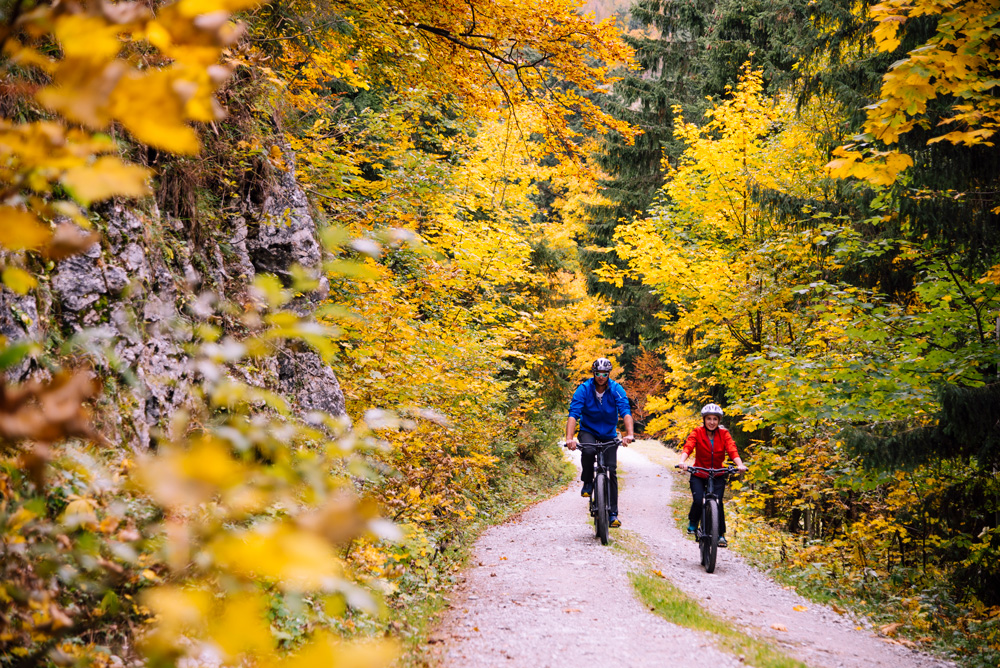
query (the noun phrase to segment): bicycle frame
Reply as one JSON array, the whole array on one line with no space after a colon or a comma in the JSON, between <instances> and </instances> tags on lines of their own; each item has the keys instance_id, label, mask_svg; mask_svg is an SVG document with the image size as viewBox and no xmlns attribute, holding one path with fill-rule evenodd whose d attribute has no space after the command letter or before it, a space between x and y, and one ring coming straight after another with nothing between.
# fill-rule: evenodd
<instances>
[{"instance_id":1,"label":"bicycle frame","mask_svg":"<svg viewBox=\"0 0 1000 668\"><path fill-rule=\"evenodd\" d=\"M703 500L701 521L695 532L695 538L698 543L702 556L702 564L708 573L713 573L715 569L719 535L719 517L721 513L721 501L715 493L714 486L715 478L734 473L739 469L731 465L727 467L719 469L688 466L686 470L696 472L705 472L708 476L708 484Z\"/></svg>"},{"instance_id":2,"label":"bicycle frame","mask_svg":"<svg viewBox=\"0 0 1000 668\"><path fill-rule=\"evenodd\" d=\"M594 492L591 496L589 507L591 516L594 517L595 527L597 536L605 546L608 542L608 526L610 511L610 479L609 470L604 461L604 453L612 447L620 445L620 438L612 441L597 443L580 443L578 448L593 448L596 452L594 476ZM599 499L603 507L598 506Z\"/></svg>"}]
</instances>

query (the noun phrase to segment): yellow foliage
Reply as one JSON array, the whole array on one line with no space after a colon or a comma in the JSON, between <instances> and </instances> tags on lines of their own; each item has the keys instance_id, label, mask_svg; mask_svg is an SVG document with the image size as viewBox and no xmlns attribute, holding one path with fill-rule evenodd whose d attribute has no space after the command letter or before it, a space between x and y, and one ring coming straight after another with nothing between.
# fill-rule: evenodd
<instances>
[{"instance_id":1,"label":"yellow foliage","mask_svg":"<svg viewBox=\"0 0 1000 668\"><path fill-rule=\"evenodd\" d=\"M392 642L357 642L349 643L342 641L327 633L320 633L304 647L290 656L280 660L263 664L269 668L314 668L320 666L327 666L331 668L376 668L387 665L394 659L398 650Z\"/></svg>"},{"instance_id":2,"label":"yellow foliage","mask_svg":"<svg viewBox=\"0 0 1000 668\"><path fill-rule=\"evenodd\" d=\"M258 526L251 530L230 533L214 541L208 548L218 566L233 574L249 579L259 579L291 591L327 590L332 588L343 576L343 566L332 545L313 533L278 524Z\"/></svg>"},{"instance_id":3,"label":"yellow foliage","mask_svg":"<svg viewBox=\"0 0 1000 668\"><path fill-rule=\"evenodd\" d=\"M672 169L663 188L668 204L653 209L648 216L619 227L616 232L616 254L628 262L628 269L678 310L676 316L663 325L669 340L661 352L669 371L664 383L668 390L649 428L679 439L700 422L688 407L709 401L708 388L721 384L733 390L740 397L753 397L760 391L763 378L752 375L753 365L741 361L781 338L781 324L795 319L787 305L793 298L785 283L799 265L811 263L810 244L801 234L782 230L751 196L751 187L776 189L803 199L824 199L821 182L825 157L815 142L814 126L824 122L822 106L807 107L797 116L792 98L764 96L761 74L747 66L731 97L708 110L704 126L688 123L678 114L674 133L688 145L676 169Z\"/></svg>"},{"instance_id":4,"label":"yellow foliage","mask_svg":"<svg viewBox=\"0 0 1000 668\"><path fill-rule=\"evenodd\" d=\"M206 635L221 649L228 660L233 661L244 654L263 656L275 650L275 640L271 635L267 622L267 601L261 594L247 594L235 596L225 601L219 610L215 611L208 623Z\"/></svg>"},{"instance_id":5,"label":"yellow foliage","mask_svg":"<svg viewBox=\"0 0 1000 668\"><path fill-rule=\"evenodd\" d=\"M2 272L2 283L15 292L22 295L26 294L32 289L37 286L37 281L33 275L20 268L11 266L6 266Z\"/></svg>"},{"instance_id":6,"label":"yellow foliage","mask_svg":"<svg viewBox=\"0 0 1000 668\"><path fill-rule=\"evenodd\" d=\"M49 239L52 235L50 228L40 222L36 216L29 212L6 206L0 206L0 246L13 251L40 249Z\"/></svg>"},{"instance_id":7,"label":"yellow foliage","mask_svg":"<svg viewBox=\"0 0 1000 668\"><path fill-rule=\"evenodd\" d=\"M908 22L919 17L931 17L935 21L936 33L892 65L883 77L879 101L867 107L865 134L889 146L898 142L901 136L917 128L938 132L927 143L946 141L956 144L992 146L992 138L1000 127L1000 100L992 93L1000 53L992 45L1000 19L992 2L978 1L953 3L936 0L887 0L871 7L871 19L877 22L872 35L880 51L894 51L900 44L900 32ZM889 185L913 163L908 157L869 149L863 158L856 154L845 163L846 155L830 163L831 175L838 177L854 176L878 185ZM939 98L952 98L951 113L931 128L932 121L927 112L929 103ZM947 131L949 125L960 129Z\"/></svg>"},{"instance_id":8,"label":"yellow foliage","mask_svg":"<svg viewBox=\"0 0 1000 668\"><path fill-rule=\"evenodd\" d=\"M104 156L99 158L91 165L74 167L66 171L61 178L62 183L70 190L78 201L85 205L115 196L136 197L147 195L150 191L146 182L150 175L150 171L144 168L126 164L116 157Z\"/></svg>"}]
</instances>

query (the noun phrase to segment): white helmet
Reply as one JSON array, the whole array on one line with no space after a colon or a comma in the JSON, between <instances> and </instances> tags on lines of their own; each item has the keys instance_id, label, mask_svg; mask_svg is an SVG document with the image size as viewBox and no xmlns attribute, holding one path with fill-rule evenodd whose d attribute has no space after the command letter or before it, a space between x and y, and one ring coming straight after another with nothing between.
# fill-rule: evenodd
<instances>
[{"instance_id":1,"label":"white helmet","mask_svg":"<svg viewBox=\"0 0 1000 668\"><path fill-rule=\"evenodd\" d=\"M724 416L723 409L718 405L713 403L709 403L704 406L701 410L701 414L703 417L709 415L717 415L720 419Z\"/></svg>"}]
</instances>

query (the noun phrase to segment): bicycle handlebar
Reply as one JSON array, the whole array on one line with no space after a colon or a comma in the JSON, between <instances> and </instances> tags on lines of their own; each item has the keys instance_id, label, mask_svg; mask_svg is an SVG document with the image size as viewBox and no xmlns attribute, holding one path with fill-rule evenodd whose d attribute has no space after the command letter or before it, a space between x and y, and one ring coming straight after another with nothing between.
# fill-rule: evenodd
<instances>
[{"instance_id":1,"label":"bicycle handlebar","mask_svg":"<svg viewBox=\"0 0 1000 668\"><path fill-rule=\"evenodd\" d=\"M737 467L733 465L730 465L725 468L721 468L717 469L713 468L708 468L693 466L687 466L686 470L699 471L704 472L710 475L729 474L739 471ZM680 469L680 465L678 463L674 468Z\"/></svg>"},{"instance_id":2,"label":"bicycle handlebar","mask_svg":"<svg viewBox=\"0 0 1000 668\"><path fill-rule=\"evenodd\" d=\"M577 448L588 447L608 447L614 445L621 445L622 441L618 438L611 441L592 443L584 443L577 441ZM566 442L562 442L563 447L567 446Z\"/></svg>"}]
</instances>

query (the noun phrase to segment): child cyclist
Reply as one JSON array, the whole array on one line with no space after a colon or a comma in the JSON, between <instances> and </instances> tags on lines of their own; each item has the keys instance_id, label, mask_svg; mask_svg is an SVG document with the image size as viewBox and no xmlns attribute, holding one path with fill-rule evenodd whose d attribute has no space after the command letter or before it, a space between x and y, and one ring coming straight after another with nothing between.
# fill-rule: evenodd
<instances>
[{"instance_id":1,"label":"child cyclist","mask_svg":"<svg viewBox=\"0 0 1000 668\"><path fill-rule=\"evenodd\" d=\"M719 405L711 403L702 407L703 426L694 429L688 437L683 448L684 456L679 464L681 471L686 471L688 467L687 461L693 451L695 455L694 467L722 469L727 453L739 471L748 470L739 456L734 440L727 429L720 424L724 412ZM694 533L700 520L706 491L708 474L700 471L693 471L690 480L690 485L693 499L689 515L688 533ZM726 479L724 475L714 479L714 490L719 500L720 528L719 547L727 547L725 535L726 529L723 501Z\"/></svg>"}]
</instances>

